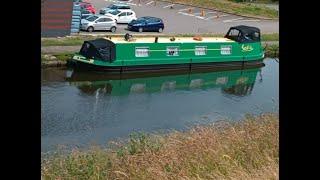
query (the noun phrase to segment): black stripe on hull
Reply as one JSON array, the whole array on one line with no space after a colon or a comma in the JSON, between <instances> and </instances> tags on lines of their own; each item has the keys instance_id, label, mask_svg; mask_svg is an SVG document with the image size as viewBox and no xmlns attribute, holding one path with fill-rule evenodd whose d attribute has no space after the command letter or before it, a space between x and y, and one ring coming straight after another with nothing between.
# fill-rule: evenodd
<instances>
[{"instance_id":1,"label":"black stripe on hull","mask_svg":"<svg viewBox=\"0 0 320 180\"><path fill-rule=\"evenodd\" d=\"M254 61L223 62L219 62L209 63L177 64L154 65L127 66L117 67L103 66L99 66L91 64L84 63L77 60L74 64L74 68L79 70L94 71L103 71L112 73L113 72L129 73L134 72L161 72L182 71L186 71L191 72L189 71L208 70L223 70L244 69L251 68L262 67L265 65L262 60L256 60Z\"/></svg>"}]
</instances>

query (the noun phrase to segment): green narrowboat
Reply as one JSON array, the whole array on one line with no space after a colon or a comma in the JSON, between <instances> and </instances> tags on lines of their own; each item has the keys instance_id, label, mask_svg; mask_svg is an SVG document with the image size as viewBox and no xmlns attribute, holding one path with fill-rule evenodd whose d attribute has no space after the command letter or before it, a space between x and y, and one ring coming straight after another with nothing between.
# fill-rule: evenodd
<instances>
[{"instance_id":1,"label":"green narrowboat","mask_svg":"<svg viewBox=\"0 0 320 180\"><path fill-rule=\"evenodd\" d=\"M99 39L84 42L79 53L77 53L72 57L75 63L75 67L90 69L122 72L139 71L161 71L165 70L198 69L205 69L213 67L238 67L255 66L263 64L264 52L261 45L260 36L260 31L257 27L243 26L236 26L230 28L224 38L208 37L179 37L175 38L163 37L152 37L134 38L127 33L124 38L120 37L99 38Z\"/></svg>"},{"instance_id":2,"label":"green narrowboat","mask_svg":"<svg viewBox=\"0 0 320 180\"><path fill-rule=\"evenodd\" d=\"M110 75L97 74L82 72L75 72L67 79L71 85L76 85L81 92L89 95L93 95L97 93L113 96L126 96L131 94L148 93L158 93L179 90L183 90L187 91L190 90L203 89L207 90L217 88L221 88L222 91L227 94L231 94L239 96L244 96L250 94L254 86L260 68L251 68L249 69L239 70L217 71L212 72L210 71L193 73L183 74L177 74L161 76L155 76L147 74L143 77L134 77L130 76L124 77L120 75L108 76Z\"/></svg>"}]
</instances>

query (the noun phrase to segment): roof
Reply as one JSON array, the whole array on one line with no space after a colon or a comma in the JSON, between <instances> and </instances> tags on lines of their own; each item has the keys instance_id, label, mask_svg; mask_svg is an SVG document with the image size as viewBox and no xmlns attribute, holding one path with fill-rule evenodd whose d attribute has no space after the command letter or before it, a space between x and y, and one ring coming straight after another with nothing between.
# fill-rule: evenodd
<instances>
[{"instance_id":1,"label":"roof","mask_svg":"<svg viewBox=\"0 0 320 180\"><path fill-rule=\"evenodd\" d=\"M98 39L87 41L84 42L87 43L88 43L93 46L97 49L106 47L106 45L108 41L106 39L100 38Z\"/></svg>"},{"instance_id":2,"label":"roof","mask_svg":"<svg viewBox=\"0 0 320 180\"><path fill-rule=\"evenodd\" d=\"M196 43L221 42L234 42L234 41L227 38L213 37L202 37L202 41L198 41L193 39L193 37L176 37L174 42L169 39L172 37L158 37L158 43ZM154 43L155 41L155 37L134 37L133 35L133 41L127 41L122 37L113 37L112 36L111 41L116 44L119 43ZM106 38L104 39L111 40L107 38Z\"/></svg>"},{"instance_id":3,"label":"roof","mask_svg":"<svg viewBox=\"0 0 320 180\"><path fill-rule=\"evenodd\" d=\"M149 16L145 16L143 17L138 18L140 19L160 19L160 18Z\"/></svg>"},{"instance_id":4,"label":"roof","mask_svg":"<svg viewBox=\"0 0 320 180\"><path fill-rule=\"evenodd\" d=\"M248 34L250 34L254 32L260 32L260 29L255 27L242 25L238 25L240 26L236 26L229 28L232 29L237 29L242 32Z\"/></svg>"},{"instance_id":5,"label":"roof","mask_svg":"<svg viewBox=\"0 0 320 180\"><path fill-rule=\"evenodd\" d=\"M128 4L122 3L116 3L111 5L119 6L123 6L130 7Z\"/></svg>"}]
</instances>

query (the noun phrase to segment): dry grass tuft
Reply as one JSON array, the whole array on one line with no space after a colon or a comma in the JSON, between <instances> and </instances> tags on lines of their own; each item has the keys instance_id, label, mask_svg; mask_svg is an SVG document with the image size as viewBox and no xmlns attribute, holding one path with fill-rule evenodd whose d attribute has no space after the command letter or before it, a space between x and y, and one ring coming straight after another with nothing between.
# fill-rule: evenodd
<instances>
[{"instance_id":1,"label":"dry grass tuft","mask_svg":"<svg viewBox=\"0 0 320 180\"><path fill-rule=\"evenodd\" d=\"M138 133L132 134L128 143L120 145L116 142L112 144L117 146L107 150L95 147L88 151L83 152L79 151L74 151L70 154L66 155L57 154L43 160L41 174L44 179L247 179L278 179L278 173L279 157L278 153L279 147L279 132L278 115L274 114L264 114L258 117L248 116L242 121L238 122L227 122L223 121L204 127L196 127L186 132L175 132L165 135L146 135L142 133Z\"/></svg>"}]
</instances>

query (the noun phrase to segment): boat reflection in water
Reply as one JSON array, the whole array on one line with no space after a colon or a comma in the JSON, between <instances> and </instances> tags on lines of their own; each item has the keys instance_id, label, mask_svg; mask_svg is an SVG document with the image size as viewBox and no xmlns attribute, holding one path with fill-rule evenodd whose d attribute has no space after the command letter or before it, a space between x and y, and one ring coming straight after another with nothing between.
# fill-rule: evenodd
<instances>
[{"instance_id":1,"label":"boat reflection in water","mask_svg":"<svg viewBox=\"0 0 320 180\"><path fill-rule=\"evenodd\" d=\"M226 70L194 72L182 72L170 73L165 75L161 74L117 74L111 74L87 72L73 72L71 76L67 79L71 84L76 86L84 93L90 95L102 94L114 96L123 96L140 93L150 93L165 92L179 90L192 90L201 89L203 90L215 88L221 88L223 93L232 94L238 96L244 96L250 94L253 88L257 74L260 71L261 67L256 67L256 68L237 70Z\"/></svg>"}]
</instances>

